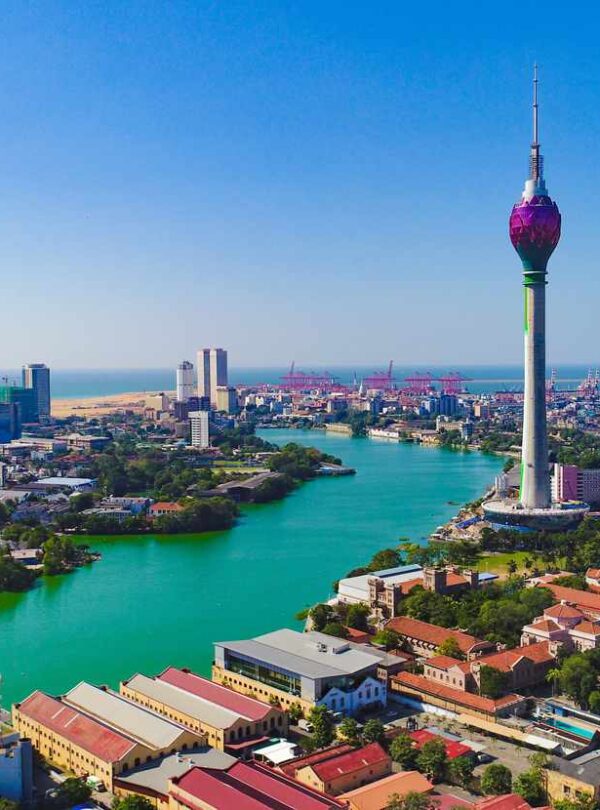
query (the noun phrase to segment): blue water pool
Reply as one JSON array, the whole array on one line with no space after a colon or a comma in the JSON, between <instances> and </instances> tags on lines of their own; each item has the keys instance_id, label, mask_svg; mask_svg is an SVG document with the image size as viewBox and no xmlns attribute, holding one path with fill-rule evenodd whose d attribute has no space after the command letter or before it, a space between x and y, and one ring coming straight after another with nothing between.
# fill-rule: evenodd
<instances>
[{"instance_id":1,"label":"blue water pool","mask_svg":"<svg viewBox=\"0 0 600 810\"><path fill-rule=\"evenodd\" d=\"M555 718L544 718L543 722L547 725L552 726L558 730L562 730L572 734L589 740L593 737L594 731L585 727L577 726Z\"/></svg>"}]
</instances>

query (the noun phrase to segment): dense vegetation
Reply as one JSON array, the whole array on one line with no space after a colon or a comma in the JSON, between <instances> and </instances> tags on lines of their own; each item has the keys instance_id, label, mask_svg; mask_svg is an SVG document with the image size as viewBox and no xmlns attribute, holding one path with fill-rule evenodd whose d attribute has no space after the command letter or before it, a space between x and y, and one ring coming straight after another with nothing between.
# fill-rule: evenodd
<instances>
[{"instance_id":1,"label":"dense vegetation","mask_svg":"<svg viewBox=\"0 0 600 810\"><path fill-rule=\"evenodd\" d=\"M562 429L559 435L560 442L551 441L551 458L562 464L572 464L582 468L591 469L600 469L600 437L594 434L574 429Z\"/></svg>"}]
</instances>

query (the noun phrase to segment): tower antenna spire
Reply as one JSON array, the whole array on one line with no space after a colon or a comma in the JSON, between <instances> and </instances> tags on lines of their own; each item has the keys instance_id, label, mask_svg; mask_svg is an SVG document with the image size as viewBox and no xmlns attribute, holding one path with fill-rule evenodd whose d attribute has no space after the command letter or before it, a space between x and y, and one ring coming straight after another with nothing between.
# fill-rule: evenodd
<instances>
[{"instance_id":1,"label":"tower antenna spire","mask_svg":"<svg viewBox=\"0 0 600 810\"><path fill-rule=\"evenodd\" d=\"M531 146L530 163L530 178L537 183L542 178L543 172L543 159L540 154L539 133L539 115L538 92L538 66L536 61L533 71L533 138Z\"/></svg>"}]
</instances>

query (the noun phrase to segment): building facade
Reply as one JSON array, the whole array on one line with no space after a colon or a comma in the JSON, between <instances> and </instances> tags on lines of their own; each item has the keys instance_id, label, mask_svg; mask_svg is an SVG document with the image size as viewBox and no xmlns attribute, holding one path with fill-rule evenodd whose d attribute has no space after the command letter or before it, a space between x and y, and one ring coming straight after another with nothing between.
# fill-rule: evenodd
<instances>
[{"instance_id":1,"label":"building facade","mask_svg":"<svg viewBox=\"0 0 600 810\"><path fill-rule=\"evenodd\" d=\"M50 369L44 364L35 363L23 366L22 373L22 383L23 387L34 391L36 405L39 420L44 421L50 418L51 410Z\"/></svg>"},{"instance_id":2,"label":"building facade","mask_svg":"<svg viewBox=\"0 0 600 810\"><path fill-rule=\"evenodd\" d=\"M333 712L340 712L345 715L355 715L360 709L387 704L387 676L384 669L388 659L395 658L382 652L317 632L301 633L286 628L246 641L220 642L215 644L214 661L212 676L214 681L264 701L277 700L284 709L296 703L306 712L316 705L324 705ZM399 668L404 661L397 658Z\"/></svg>"},{"instance_id":3,"label":"building facade","mask_svg":"<svg viewBox=\"0 0 600 810\"><path fill-rule=\"evenodd\" d=\"M178 366L176 372L176 402L187 402L194 394L194 367L192 363L188 361L182 361Z\"/></svg>"},{"instance_id":4,"label":"building facade","mask_svg":"<svg viewBox=\"0 0 600 810\"><path fill-rule=\"evenodd\" d=\"M200 449L206 449L210 447L210 415L208 411L194 411L189 413L190 431L190 442L193 447Z\"/></svg>"},{"instance_id":5,"label":"building facade","mask_svg":"<svg viewBox=\"0 0 600 810\"><path fill-rule=\"evenodd\" d=\"M217 387L228 385L228 366L227 351L220 348L207 348L198 351L197 358L198 388L198 396L202 397L206 396L210 398L211 406L217 408Z\"/></svg>"}]
</instances>

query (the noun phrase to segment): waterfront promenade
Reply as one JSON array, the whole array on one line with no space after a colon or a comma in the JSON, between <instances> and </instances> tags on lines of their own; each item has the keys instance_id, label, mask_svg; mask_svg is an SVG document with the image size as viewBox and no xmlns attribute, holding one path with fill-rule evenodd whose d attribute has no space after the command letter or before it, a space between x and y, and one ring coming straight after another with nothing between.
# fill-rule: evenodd
<instances>
[{"instance_id":1,"label":"waterfront promenade","mask_svg":"<svg viewBox=\"0 0 600 810\"><path fill-rule=\"evenodd\" d=\"M447 501L462 502L478 497L502 466L503 458L382 441L325 435L319 431L265 431L266 438L281 444L291 440L314 446L341 457L344 463L357 469L357 475L311 481L280 502L245 508L239 523L233 530L202 536L175 536L93 539L93 546L103 553L101 562L70 575L46 580L28 594L0 594L0 671L4 677L2 701L5 706L37 687L58 693L79 679L112 684L135 671L158 671L168 664L186 665L208 674L214 640L250 637L282 626L294 626L293 614L303 607L330 596L331 582L370 558L374 551L394 544L402 534L418 541L453 515L457 508Z\"/></svg>"}]
</instances>

